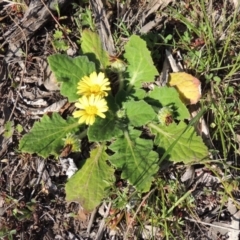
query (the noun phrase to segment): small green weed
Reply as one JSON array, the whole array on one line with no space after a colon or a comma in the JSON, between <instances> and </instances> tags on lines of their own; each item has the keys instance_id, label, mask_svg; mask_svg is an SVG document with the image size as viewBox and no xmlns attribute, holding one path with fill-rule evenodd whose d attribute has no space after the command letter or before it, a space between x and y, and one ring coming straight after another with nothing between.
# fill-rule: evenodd
<instances>
[{"instance_id":1,"label":"small green weed","mask_svg":"<svg viewBox=\"0 0 240 240\"><path fill-rule=\"evenodd\" d=\"M62 51L64 52L69 48L69 44L67 40L66 40L62 31L60 30L55 30L55 33L53 35L53 39L52 43L54 48L55 48L56 52L58 51ZM67 28L67 33L68 33L72 32L68 29Z\"/></svg>"},{"instance_id":2,"label":"small green weed","mask_svg":"<svg viewBox=\"0 0 240 240\"><path fill-rule=\"evenodd\" d=\"M74 20L81 34L84 28L85 27L89 27L93 32L96 29L95 24L93 19L91 10L86 7L84 8L78 5L79 4L72 3L73 6L76 11L74 15Z\"/></svg>"},{"instance_id":3,"label":"small green weed","mask_svg":"<svg viewBox=\"0 0 240 240\"><path fill-rule=\"evenodd\" d=\"M5 131L4 132L4 136L5 138L9 138L13 135L14 131L14 123L11 121L7 121L4 125Z\"/></svg>"},{"instance_id":4,"label":"small green weed","mask_svg":"<svg viewBox=\"0 0 240 240\"><path fill-rule=\"evenodd\" d=\"M5 195L4 197L4 201L7 207L9 214L13 214L11 215L18 221L22 221L30 219L33 217L33 212L35 211L36 207L36 203L33 199L31 202L26 203L23 201L19 201L11 197L12 196ZM0 239L14 239L14 235L17 234L17 230L15 229L9 229L7 222L2 221L1 224L0 235Z\"/></svg>"},{"instance_id":5,"label":"small green weed","mask_svg":"<svg viewBox=\"0 0 240 240\"><path fill-rule=\"evenodd\" d=\"M10 230L7 228L2 228L0 231L0 239L7 239L12 240L14 239L14 235L18 232L14 229L12 230Z\"/></svg>"},{"instance_id":6,"label":"small green weed","mask_svg":"<svg viewBox=\"0 0 240 240\"><path fill-rule=\"evenodd\" d=\"M18 132L16 133L20 133L24 130L23 129L22 125L19 124L18 123L14 129L14 122L12 121L8 121L4 124L4 128L5 130L3 135L5 138L9 138L13 136L15 130Z\"/></svg>"}]
</instances>

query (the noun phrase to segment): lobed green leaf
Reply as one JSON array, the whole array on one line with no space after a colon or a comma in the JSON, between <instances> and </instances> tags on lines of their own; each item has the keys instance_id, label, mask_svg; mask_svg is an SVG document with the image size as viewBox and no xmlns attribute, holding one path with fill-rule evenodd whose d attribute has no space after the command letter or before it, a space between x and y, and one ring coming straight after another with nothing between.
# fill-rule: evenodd
<instances>
[{"instance_id":1,"label":"lobed green leaf","mask_svg":"<svg viewBox=\"0 0 240 240\"><path fill-rule=\"evenodd\" d=\"M122 171L121 177L128 180L138 190L142 192L146 192L150 189L154 174L158 171L158 154L152 150L153 146L153 142L150 140L139 138L141 131L132 129L126 132L121 136L109 147L114 153L109 159L114 166Z\"/></svg>"},{"instance_id":2,"label":"lobed green leaf","mask_svg":"<svg viewBox=\"0 0 240 240\"><path fill-rule=\"evenodd\" d=\"M159 74L158 73L157 69L155 67L151 57L150 51L147 49L146 42L139 37L140 36L132 35L129 40L127 44L125 46L125 52L124 57L127 59L128 63L127 71L128 75L128 80L131 88L133 87L137 88L141 87L143 82L150 82L154 81L154 77Z\"/></svg>"},{"instance_id":3,"label":"lobed green leaf","mask_svg":"<svg viewBox=\"0 0 240 240\"><path fill-rule=\"evenodd\" d=\"M138 101L131 101L124 104L126 110L126 114L131 124L136 127L144 125L153 120L156 116L156 114L151 106L144 101L142 100Z\"/></svg>"},{"instance_id":4,"label":"lobed green leaf","mask_svg":"<svg viewBox=\"0 0 240 240\"><path fill-rule=\"evenodd\" d=\"M74 175L70 178L65 187L66 191L66 197L67 201L75 201L79 202L84 209L89 212L93 210L97 206L98 206L103 198L107 196L107 190L113 183L115 181L114 176L114 169L107 164L106 161L108 159L108 155L106 154L104 145L102 145L97 148L92 150L91 153L90 158L87 159L80 170Z\"/></svg>"},{"instance_id":5,"label":"lobed green leaf","mask_svg":"<svg viewBox=\"0 0 240 240\"><path fill-rule=\"evenodd\" d=\"M87 136L88 134L89 141L106 141L110 140L114 137L117 137L120 133L121 135L121 125L120 121L118 121L116 113L117 113L118 107L115 102L115 100L110 94L106 99L109 110L104 114L106 114L106 118L102 119L104 118L97 117L96 120L93 125L89 126Z\"/></svg>"},{"instance_id":6,"label":"lobed green leaf","mask_svg":"<svg viewBox=\"0 0 240 240\"><path fill-rule=\"evenodd\" d=\"M208 155L208 150L203 142L201 137L196 135L195 129L191 126L187 126L184 122L180 122L178 125L175 123L170 124L169 126L159 125L156 127L150 124L150 128L156 136L154 142L159 148L160 155L164 155L167 150L168 159L175 162L182 162L187 163L194 162L198 162L207 157Z\"/></svg>"},{"instance_id":7,"label":"lobed green leaf","mask_svg":"<svg viewBox=\"0 0 240 240\"><path fill-rule=\"evenodd\" d=\"M95 71L95 65L92 61L91 63L86 56L81 56L74 58L70 58L69 56L62 54L54 54L56 55L49 56L48 59L49 64L51 69L54 73L56 77L57 81L62 82L61 89L60 91L62 95L68 97L69 102L73 102L75 101L80 97L77 93L77 85L80 80L82 77L90 75L91 73Z\"/></svg>"},{"instance_id":8,"label":"lobed green leaf","mask_svg":"<svg viewBox=\"0 0 240 240\"><path fill-rule=\"evenodd\" d=\"M87 134L88 136L89 141L93 142L94 141L107 141L112 139L113 138L118 136L121 132L121 130L118 125L116 117L110 114L111 113L106 113L106 118L97 118L93 125L89 126Z\"/></svg>"},{"instance_id":9,"label":"lobed green leaf","mask_svg":"<svg viewBox=\"0 0 240 240\"><path fill-rule=\"evenodd\" d=\"M175 88L173 88L165 86L166 87L156 88L152 90L148 95L150 99L149 101L153 104L154 104L154 102L150 100L156 100L158 105L159 102L161 106L158 106L159 107L172 106L177 109L177 114L176 119L181 120L188 119L190 116L189 112L187 108L184 103L180 100L179 95L179 94Z\"/></svg>"},{"instance_id":10,"label":"lobed green leaf","mask_svg":"<svg viewBox=\"0 0 240 240\"><path fill-rule=\"evenodd\" d=\"M95 63L98 68L100 67L102 69L106 69L109 64L109 57L107 51L104 50L102 45L100 37L96 33L89 30L84 30L82 36L82 41L81 46L83 53L87 55L89 59Z\"/></svg>"},{"instance_id":11,"label":"lobed green leaf","mask_svg":"<svg viewBox=\"0 0 240 240\"><path fill-rule=\"evenodd\" d=\"M79 130L79 125L76 119L71 117L65 120L57 113L53 113L51 117L47 115L43 116L40 122L35 122L30 132L23 136L24 137L20 140L19 147L20 151L25 152L32 153L36 153L41 156L45 158L51 155L58 156L62 147L64 143L62 139L66 136L68 132L75 133Z\"/></svg>"}]
</instances>

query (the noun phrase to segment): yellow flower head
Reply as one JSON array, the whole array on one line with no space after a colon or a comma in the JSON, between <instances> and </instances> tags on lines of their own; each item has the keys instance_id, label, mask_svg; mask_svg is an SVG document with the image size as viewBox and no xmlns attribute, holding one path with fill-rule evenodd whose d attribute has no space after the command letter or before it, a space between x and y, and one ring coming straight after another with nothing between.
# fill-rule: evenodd
<instances>
[{"instance_id":1,"label":"yellow flower head","mask_svg":"<svg viewBox=\"0 0 240 240\"><path fill-rule=\"evenodd\" d=\"M83 97L79 99L79 102L75 103L75 106L82 110L78 110L74 112L73 113L73 117L76 118L81 118L79 119L79 123L87 122L85 123L88 125L92 125L95 121L95 119L96 115L102 118L105 118L105 114L102 113L105 112L109 109L108 108L107 103L105 99L103 99L99 96L96 96L93 94L88 97L84 95Z\"/></svg>"},{"instance_id":2,"label":"yellow flower head","mask_svg":"<svg viewBox=\"0 0 240 240\"><path fill-rule=\"evenodd\" d=\"M173 109L172 111L171 107L164 107L160 109L157 116L159 121L162 125L166 125L167 126L173 123L174 122L173 115Z\"/></svg>"},{"instance_id":3,"label":"yellow flower head","mask_svg":"<svg viewBox=\"0 0 240 240\"><path fill-rule=\"evenodd\" d=\"M66 137L62 139L64 142L64 147L69 146L70 144L71 148L71 151L74 152L80 151L80 141L77 137L77 136L71 133L66 134Z\"/></svg>"},{"instance_id":4,"label":"yellow flower head","mask_svg":"<svg viewBox=\"0 0 240 240\"><path fill-rule=\"evenodd\" d=\"M97 76L97 73L96 72L92 72L89 77L87 76L85 76L79 81L77 89L78 89L77 93L81 95L89 96L93 94L93 95L97 96L104 97L108 95L107 91L111 90L110 89L110 83L108 78L105 78L105 77L104 73L100 72Z\"/></svg>"}]
</instances>

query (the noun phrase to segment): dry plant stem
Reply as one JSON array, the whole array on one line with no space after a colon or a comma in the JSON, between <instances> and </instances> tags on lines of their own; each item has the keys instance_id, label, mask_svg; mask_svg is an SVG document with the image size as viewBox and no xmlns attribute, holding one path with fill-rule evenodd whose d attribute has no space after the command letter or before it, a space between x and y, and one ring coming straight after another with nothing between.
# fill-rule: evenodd
<instances>
[{"instance_id":1,"label":"dry plant stem","mask_svg":"<svg viewBox=\"0 0 240 240\"><path fill-rule=\"evenodd\" d=\"M40 219L44 217L46 214L56 225L56 222L52 216L47 212L43 214L40 218Z\"/></svg>"},{"instance_id":2,"label":"dry plant stem","mask_svg":"<svg viewBox=\"0 0 240 240\"><path fill-rule=\"evenodd\" d=\"M87 236L89 237L90 236L90 232L92 224L94 220L95 216L97 212L97 208L95 208L93 212L92 211L91 216L88 224L87 231Z\"/></svg>"},{"instance_id":3,"label":"dry plant stem","mask_svg":"<svg viewBox=\"0 0 240 240\"><path fill-rule=\"evenodd\" d=\"M142 12L143 19L142 22L146 22L146 18L150 15L157 12L158 11L160 11L168 5L169 5L170 2L172 2L172 0L158 1L160 0L152 0L151 2L150 0L147 6L147 9ZM157 13L154 19L154 20L148 22L143 26L141 28L139 32L142 34L147 33L153 28L159 25L159 23L163 20L163 16L158 16Z\"/></svg>"},{"instance_id":4,"label":"dry plant stem","mask_svg":"<svg viewBox=\"0 0 240 240\"><path fill-rule=\"evenodd\" d=\"M170 65L173 71L174 72L178 72L183 70L181 69L180 69L178 65L177 65L175 60L172 55L171 52L166 49L165 52L166 55Z\"/></svg>"},{"instance_id":5,"label":"dry plant stem","mask_svg":"<svg viewBox=\"0 0 240 240\"><path fill-rule=\"evenodd\" d=\"M216 225L209 223L204 222L197 220L192 219L187 217L183 218L189 221L194 222L196 223L205 225L219 228L227 230L232 230L236 231L240 233L240 230L239 229L235 229L230 227L226 227L218 225Z\"/></svg>"},{"instance_id":6,"label":"dry plant stem","mask_svg":"<svg viewBox=\"0 0 240 240\"><path fill-rule=\"evenodd\" d=\"M156 190L156 188L153 188L151 191L144 196L142 201L139 205L135 213L134 214L133 219L132 217L132 221L134 221L137 215L141 208L144 204L146 200L152 193L152 192ZM127 240L128 238L128 234L131 227L132 227L130 223L127 227L126 231L124 235L124 240Z\"/></svg>"},{"instance_id":7,"label":"dry plant stem","mask_svg":"<svg viewBox=\"0 0 240 240\"><path fill-rule=\"evenodd\" d=\"M4 2L10 3L13 4L24 5L26 4L15 2L16 1L5 0L1 0Z\"/></svg>"},{"instance_id":8,"label":"dry plant stem","mask_svg":"<svg viewBox=\"0 0 240 240\"><path fill-rule=\"evenodd\" d=\"M40 182L43 174L43 172L45 168L45 160L42 160L41 165L40 172L39 170L38 178L36 184L37 186ZM34 193L36 189L33 189L31 193L31 198L32 198Z\"/></svg>"},{"instance_id":9,"label":"dry plant stem","mask_svg":"<svg viewBox=\"0 0 240 240\"><path fill-rule=\"evenodd\" d=\"M11 196L12 194L12 180L13 176L20 164L20 160L17 165L12 172L12 174L10 176L10 188L9 186L10 192L9 190Z\"/></svg>"},{"instance_id":10,"label":"dry plant stem","mask_svg":"<svg viewBox=\"0 0 240 240\"><path fill-rule=\"evenodd\" d=\"M111 207L111 203L109 203L107 209L107 210L104 215L103 219L101 221L100 226L97 233L95 240L101 240L102 238L105 224L105 220L109 214Z\"/></svg>"}]
</instances>

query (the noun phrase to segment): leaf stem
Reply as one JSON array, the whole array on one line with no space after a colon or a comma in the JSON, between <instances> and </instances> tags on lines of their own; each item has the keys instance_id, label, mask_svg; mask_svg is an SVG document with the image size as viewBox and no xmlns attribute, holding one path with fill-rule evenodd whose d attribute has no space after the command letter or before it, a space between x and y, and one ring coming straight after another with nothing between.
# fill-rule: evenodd
<instances>
[{"instance_id":1,"label":"leaf stem","mask_svg":"<svg viewBox=\"0 0 240 240\"><path fill-rule=\"evenodd\" d=\"M82 131L79 135L79 139L81 139L85 137L86 137L88 128L86 128L86 129Z\"/></svg>"},{"instance_id":2,"label":"leaf stem","mask_svg":"<svg viewBox=\"0 0 240 240\"><path fill-rule=\"evenodd\" d=\"M149 127L154 129L158 132L164 135L167 135L165 131L164 131L155 124L151 122L147 124L148 126Z\"/></svg>"},{"instance_id":3,"label":"leaf stem","mask_svg":"<svg viewBox=\"0 0 240 240\"><path fill-rule=\"evenodd\" d=\"M127 93L131 92L131 91L134 86L133 84L129 83L129 84L126 90Z\"/></svg>"},{"instance_id":4,"label":"leaf stem","mask_svg":"<svg viewBox=\"0 0 240 240\"><path fill-rule=\"evenodd\" d=\"M124 85L123 73L122 72L118 72L118 76L119 86L119 91L121 91L123 89Z\"/></svg>"}]
</instances>

